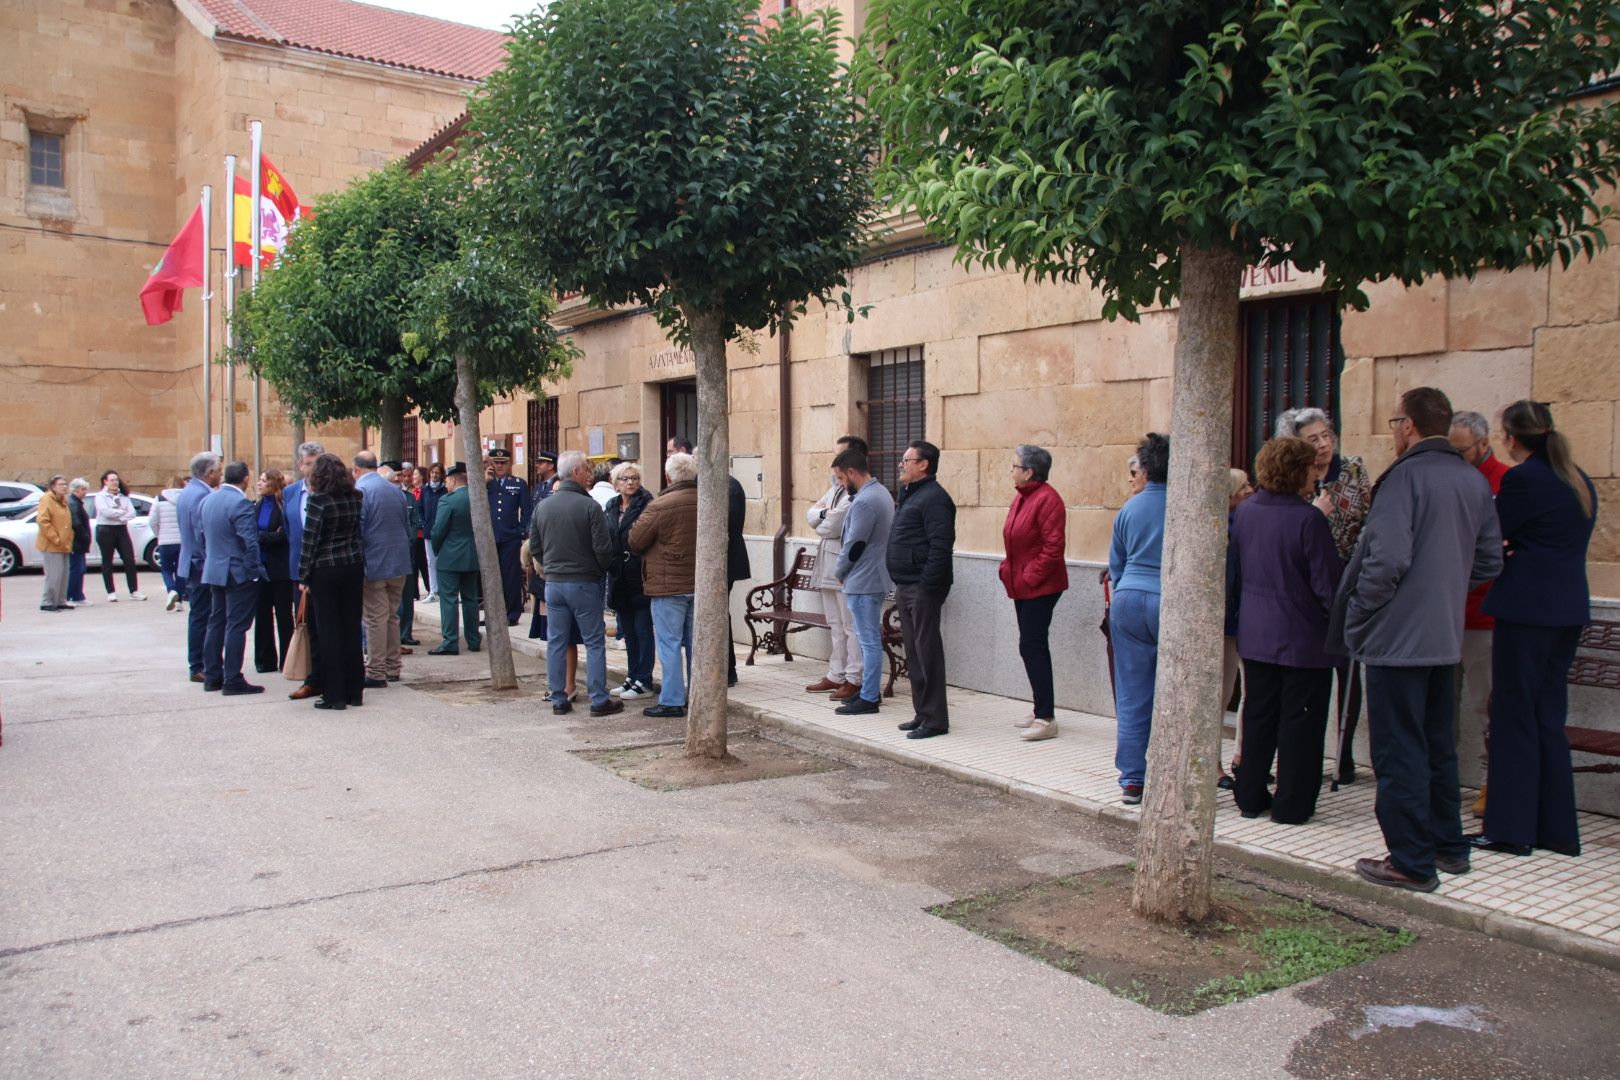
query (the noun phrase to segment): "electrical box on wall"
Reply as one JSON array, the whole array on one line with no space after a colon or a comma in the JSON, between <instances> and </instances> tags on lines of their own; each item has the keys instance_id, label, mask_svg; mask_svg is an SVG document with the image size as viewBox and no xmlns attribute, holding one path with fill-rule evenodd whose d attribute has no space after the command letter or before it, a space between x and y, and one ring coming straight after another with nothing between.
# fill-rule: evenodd
<instances>
[{"instance_id":1,"label":"electrical box on wall","mask_svg":"<svg viewBox=\"0 0 1620 1080\"><path fill-rule=\"evenodd\" d=\"M740 484L748 500L758 500L764 498L763 483L763 458L757 454L744 456L733 456L731 460L731 474Z\"/></svg>"},{"instance_id":2,"label":"electrical box on wall","mask_svg":"<svg viewBox=\"0 0 1620 1080\"><path fill-rule=\"evenodd\" d=\"M617 434L617 456L623 461L640 461L640 439L639 432L630 432Z\"/></svg>"}]
</instances>

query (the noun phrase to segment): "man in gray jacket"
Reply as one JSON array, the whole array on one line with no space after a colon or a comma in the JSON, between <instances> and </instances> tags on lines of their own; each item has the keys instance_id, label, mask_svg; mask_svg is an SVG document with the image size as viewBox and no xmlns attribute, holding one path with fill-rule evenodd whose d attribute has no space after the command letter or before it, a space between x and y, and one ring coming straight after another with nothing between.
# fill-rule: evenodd
<instances>
[{"instance_id":1,"label":"man in gray jacket","mask_svg":"<svg viewBox=\"0 0 1620 1080\"><path fill-rule=\"evenodd\" d=\"M365 688L382 689L403 676L399 611L406 576L413 572L408 497L379 472L377 454L363 449L353 459L356 488L362 496L361 540L364 557L363 622L366 633Z\"/></svg>"},{"instance_id":2,"label":"man in gray jacket","mask_svg":"<svg viewBox=\"0 0 1620 1080\"><path fill-rule=\"evenodd\" d=\"M862 679L859 695L839 705L835 711L840 714L878 713L880 707L882 670L881 625L882 607L886 594L895 587L886 565L889 535L895 511L893 498L883 484L871 475L866 451L852 447L840 452L833 462L834 474L842 478L852 498L843 522L836 573L847 599L862 657Z\"/></svg>"},{"instance_id":3,"label":"man in gray jacket","mask_svg":"<svg viewBox=\"0 0 1620 1080\"><path fill-rule=\"evenodd\" d=\"M1377 785L1376 814L1389 850L1388 857L1358 859L1357 874L1375 884L1426 892L1438 887L1437 869L1456 874L1469 870L1468 848L1461 829L1458 767L1453 728L1453 676L1461 654L1466 595L1471 588L1498 576L1503 564L1500 528L1488 482L1448 442L1452 405L1437 388L1407 390L1390 422L1398 458L1377 481L1373 505L1335 598L1329 629L1329 647L1360 660L1366 671L1369 736Z\"/></svg>"},{"instance_id":4,"label":"man in gray jacket","mask_svg":"<svg viewBox=\"0 0 1620 1080\"><path fill-rule=\"evenodd\" d=\"M547 672L554 714L565 714L573 710L565 690L567 671L566 652L577 634L587 652L587 682L592 716L608 716L623 710L622 702L609 696L607 685L603 585L605 572L612 563L617 549L604 512L588 492L592 474L587 457L579 451L567 451L558 460L559 485L534 511L530 532L530 552L545 581L544 598L547 608Z\"/></svg>"}]
</instances>

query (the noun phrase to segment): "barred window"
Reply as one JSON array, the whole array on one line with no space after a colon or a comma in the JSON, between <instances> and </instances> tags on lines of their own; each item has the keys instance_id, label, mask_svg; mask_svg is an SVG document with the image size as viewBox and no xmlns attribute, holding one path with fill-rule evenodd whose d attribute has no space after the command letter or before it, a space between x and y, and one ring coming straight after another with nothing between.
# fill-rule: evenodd
<instances>
[{"instance_id":1,"label":"barred window","mask_svg":"<svg viewBox=\"0 0 1620 1080\"><path fill-rule=\"evenodd\" d=\"M926 411L923 354L922 345L865 354L862 358L867 366L867 428L872 474L897 496L899 463L909 442L926 438L925 423Z\"/></svg>"},{"instance_id":2,"label":"barred window","mask_svg":"<svg viewBox=\"0 0 1620 1080\"><path fill-rule=\"evenodd\" d=\"M547 396L544 401L530 400L527 404L528 481L532 484L538 483L537 465L541 451L557 454L559 450L559 400L554 396Z\"/></svg>"},{"instance_id":3,"label":"barred window","mask_svg":"<svg viewBox=\"0 0 1620 1080\"><path fill-rule=\"evenodd\" d=\"M63 135L35 130L29 130L30 183L35 186L65 188Z\"/></svg>"},{"instance_id":4,"label":"barred window","mask_svg":"<svg viewBox=\"0 0 1620 1080\"><path fill-rule=\"evenodd\" d=\"M1345 360L1340 338L1340 314L1336 298L1327 293L1246 302L1241 305L1241 357L1235 380L1232 465L1250 470L1261 447L1271 435L1278 415L1290 408L1319 407L1339 426L1340 386Z\"/></svg>"}]
</instances>

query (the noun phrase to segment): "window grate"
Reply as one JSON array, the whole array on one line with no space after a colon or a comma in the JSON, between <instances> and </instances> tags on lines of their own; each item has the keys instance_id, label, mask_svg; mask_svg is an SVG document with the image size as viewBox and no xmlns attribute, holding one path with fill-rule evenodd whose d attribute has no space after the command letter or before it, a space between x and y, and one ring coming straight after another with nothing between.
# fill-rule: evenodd
<instances>
[{"instance_id":1,"label":"window grate","mask_svg":"<svg viewBox=\"0 0 1620 1080\"><path fill-rule=\"evenodd\" d=\"M63 136L49 132L29 131L30 183L35 186L65 188L63 145Z\"/></svg>"},{"instance_id":2,"label":"window grate","mask_svg":"<svg viewBox=\"0 0 1620 1080\"><path fill-rule=\"evenodd\" d=\"M1256 455L1272 432L1278 415L1291 408L1320 407L1338 424L1344 355L1340 339L1340 318L1337 301L1332 295L1314 294L1305 296L1247 302L1241 306L1241 363L1235 374L1234 415L1232 464L1250 470Z\"/></svg>"},{"instance_id":3,"label":"window grate","mask_svg":"<svg viewBox=\"0 0 1620 1080\"><path fill-rule=\"evenodd\" d=\"M867 435L872 473L898 496L898 464L909 443L926 437L926 410L923 347L913 346L868 354L864 357L867 367Z\"/></svg>"},{"instance_id":4,"label":"window grate","mask_svg":"<svg viewBox=\"0 0 1620 1080\"><path fill-rule=\"evenodd\" d=\"M549 395L544 401L529 400L527 404L527 448L529 483L538 483L537 467L541 451L558 454L559 424L559 399Z\"/></svg>"}]
</instances>

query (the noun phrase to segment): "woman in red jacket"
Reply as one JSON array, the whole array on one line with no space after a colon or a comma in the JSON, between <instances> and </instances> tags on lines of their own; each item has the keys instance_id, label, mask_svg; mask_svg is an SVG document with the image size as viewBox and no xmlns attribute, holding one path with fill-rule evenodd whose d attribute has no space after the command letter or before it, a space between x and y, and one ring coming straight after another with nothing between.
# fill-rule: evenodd
<instances>
[{"instance_id":1,"label":"woman in red jacket","mask_svg":"<svg viewBox=\"0 0 1620 1080\"><path fill-rule=\"evenodd\" d=\"M1032 689L1033 705L1032 715L1015 722L1026 742L1048 739L1057 735L1051 655L1047 638L1055 604L1069 585L1065 560L1066 538L1066 512L1062 497L1047 483L1051 462L1050 453L1036 446L1017 446L1009 472L1016 490L1003 530L1006 557L1000 565L1000 579L1014 604L1019 627L1019 648Z\"/></svg>"}]
</instances>

